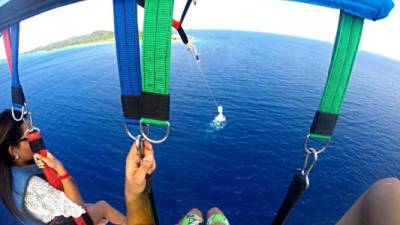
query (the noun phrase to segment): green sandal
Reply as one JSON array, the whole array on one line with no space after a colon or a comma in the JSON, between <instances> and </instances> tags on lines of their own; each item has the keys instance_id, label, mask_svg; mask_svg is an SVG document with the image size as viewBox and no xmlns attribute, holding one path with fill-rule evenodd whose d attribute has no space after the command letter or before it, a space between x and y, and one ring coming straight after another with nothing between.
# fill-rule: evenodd
<instances>
[{"instance_id":1,"label":"green sandal","mask_svg":"<svg viewBox=\"0 0 400 225\"><path fill-rule=\"evenodd\" d=\"M225 225L230 225L227 219L223 214L220 214L216 213L218 214L213 214L207 221L207 225L213 225L219 222L220 223L224 224Z\"/></svg>"},{"instance_id":2,"label":"green sandal","mask_svg":"<svg viewBox=\"0 0 400 225\"><path fill-rule=\"evenodd\" d=\"M203 219L201 217L196 214L188 214L190 215L185 215L185 216L182 220L182 221L181 225L202 225L203 223Z\"/></svg>"}]
</instances>

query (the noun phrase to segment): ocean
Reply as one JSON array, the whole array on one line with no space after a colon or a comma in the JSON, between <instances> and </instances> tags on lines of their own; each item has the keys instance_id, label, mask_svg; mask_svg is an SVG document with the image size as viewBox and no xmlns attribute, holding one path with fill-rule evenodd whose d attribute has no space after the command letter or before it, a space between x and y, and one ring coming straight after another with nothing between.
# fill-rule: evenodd
<instances>
[{"instance_id":1,"label":"ocean","mask_svg":"<svg viewBox=\"0 0 400 225\"><path fill-rule=\"evenodd\" d=\"M165 144L154 146L157 160L157 169L153 176L153 188L161 224L175 224L190 208L199 207L205 214L208 207L219 206L233 225L269 224L285 195L295 169L302 165L304 157L303 143L319 103L326 77L333 44L300 38L265 33L203 30L187 32L195 37L196 45L201 54L201 64L211 88L219 104L223 106L227 122L225 128L218 131L210 127L210 122L218 112L204 82L191 56L182 43L172 44L171 85L171 136ZM48 149L58 157L77 181L80 191L86 202L105 200L115 207L124 212L124 173L125 159L131 143L124 130L114 44L98 44L42 53L22 55L20 59L21 80L35 124L40 128ZM287 225L305 225L335 224L352 204L371 184L382 178L400 175L400 140L397 135L400 128L399 112L400 108L400 62L369 53L360 51L357 58L349 88L333 138L333 142L327 151L322 154L310 177L311 185L287 221ZM10 107L10 80L6 64L3 59L0 63L0 105L2 109ZM16 224L0 206L0 225Z\"/></svg>"}]
</instances>

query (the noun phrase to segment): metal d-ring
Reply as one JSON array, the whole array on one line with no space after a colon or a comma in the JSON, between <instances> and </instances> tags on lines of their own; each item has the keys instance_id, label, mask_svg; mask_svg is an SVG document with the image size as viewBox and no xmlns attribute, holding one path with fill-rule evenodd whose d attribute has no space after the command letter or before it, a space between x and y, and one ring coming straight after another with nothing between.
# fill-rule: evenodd
<instances>
[{"instance_id":1,"label":"metal d-ring","mask_svg":"<svg viewBox=\"0 0 400 225\"><path fill-rule=\"evenodd\" d=\"M150 142L154 144L160 144L164 142L168 139L170 132L170 124L167 120L166 123L166 131L165 135L162 139L156 140L149 138L144 131L143 124L141 120L140 122L140 135L145 139Z\"/></svg>"},{"instance_id":2,"label":"metal d-ring","mask_svg":"<svg viewBox=\"0 0 400 225\"><path fill-rule=\"evenodd\" d=\"M136 136L131 133L130 131L127 123L124 124L125 130L127 134L132 140L137 141L140 137L140 135Z\"/></svg>"},{"instance_id":3,"label":"metal d-ring","mask_svg":"<svg viewBox=\"0 0 400 225\"><path fill-rule=\"evenodd\" d=\"M317 154L319 154L325 151L330 144L330 141L327 141L324 146L317 150L315 148L309 147L308 148L308 144L310 140L310 134L308 134L305 139L304 145L304 149L307 155L308 154L313 154L312 150L311 149L315 150Z\"/></svg>"},{"instance_id":4,"label":"metal d-ring","mask_svg":"<svg viewBox=\"0 0 400 225\"><path fill-rule=\"evenodd\" d=\"M21 109L21 115L18 119L17 117L16 119L14 106L11 107L11 111L13 119L17 122L21 121L23 120L26 108L26 105L25 102Z\"/></svg>"}]
</instances>

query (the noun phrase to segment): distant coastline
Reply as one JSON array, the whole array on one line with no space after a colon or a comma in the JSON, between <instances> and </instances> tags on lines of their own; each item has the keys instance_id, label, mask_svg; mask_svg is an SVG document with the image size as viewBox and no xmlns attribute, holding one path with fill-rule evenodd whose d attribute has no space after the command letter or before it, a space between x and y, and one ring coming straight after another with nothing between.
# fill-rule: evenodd
<instances>
[{"instance_id":1,"label":"distant coastline","mask_svg":"<svg viewBox=\"0 0 400 225\"><path fill-rule=\"evenodd\" d=\"M91 33L91 34L73 37L57 42L51 43L47 45L39 47L33 49L23 53L24 54L46 51L51 51L74 46L90 44L105 42L114 42L115 39L114 32L110 31L103 30L99 30ZM175 33L173 33L171 39L173 42L180 41L181 39L179 35ZM142 39L142 31L139 31L139 36L140 42ZM189 36L188 38L193 41L193 37Z\"/></svg>"}]
</instances>

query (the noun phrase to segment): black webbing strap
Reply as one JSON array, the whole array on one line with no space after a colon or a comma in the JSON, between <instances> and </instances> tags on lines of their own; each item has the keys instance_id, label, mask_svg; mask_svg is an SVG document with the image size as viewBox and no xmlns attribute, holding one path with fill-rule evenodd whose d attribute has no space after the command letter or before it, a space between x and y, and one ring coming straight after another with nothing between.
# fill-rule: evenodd
<instances>
[{"instance_id":1,"label":"black webbing strap","mask_svg":"<svg viewBox=\"0 0 400 225\"><path fill-rule=\"evenodd\" d=\"M186 33L182 27L181 25L178 29L177 27L177 31L182 40L182 41L186 46L189 42L189 40Z\"/></svg>"},{"instance_id":2,"label":"black webbing strap","mask_svg":"<svg viewBox=\"0 0 400 225\"><path fill-rule=\"evenodd\" d=\"M150 201L152 208L153 215L154 219L155 225L159 225L160 223L159 224L158 214L157 212L155 200L153 195L153 191L151 190L149 194L148 193Z\"/></svg>"},{"instance_id":3,"label":"black webbing strap","mask_svg":"<svg viewBox=\"0 0 400 225\"><path fill-rule=\"evenodd\" d=\"M315 133L327 136L331 136L335 128L339 115L334 113L324 112L318 110L315 114L312 124L310 128L310 133Z\"/></svg>"},{"instance_id":4,"label":"black webbing strap","mask_svg":"<svg viewBox=\"0 0 400 225\"><path fill-rule=\"evenodd\" d=\"M134 95L128 96L123 96L122 94L121 99L121 100L124 116L125 118L134 119L140 119L141 116L142 106L141 96L132 96Z\"/></svg>"},{"instance_id":5,"label":"black webbing strap","mask_svg":"<svg viewBox=\"0 0 400 225\"><path fill-rule=\"evenodd\" d=\"M306 175L305 176L303 171L297 170L290 184L287 194L278 211L271 225L279 225L284 224L289 214L294 207L295 205L298 201L303 195L305 191L308 187L308 179Z\"/></svg>"},{"instance_id":6,"label":"black webbing strap","mask_svg":"<svg viewBox=\"0 0 400 225\"><path fill-rule=\"evenodd\" d=\"M18 104L22 106L25 102L25 98L24 93L22 87L23 86L12 86L11 89L11 95L13 104Z\"/></svg>"},{"instance_id":7,"label":"black webbing strap","mask_svg":"<svg viewBox=\"0 0 400 225\"><path fill-rule=\"evenodd\" d=\"M141 98L142 101L146 103L147 104L142 104L141 116L145 118L150 118L158 120L169 121L170 95L166 95L154 93L143 92Z\"/></svg>"}]
</instances>

